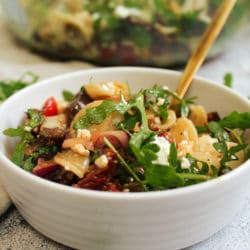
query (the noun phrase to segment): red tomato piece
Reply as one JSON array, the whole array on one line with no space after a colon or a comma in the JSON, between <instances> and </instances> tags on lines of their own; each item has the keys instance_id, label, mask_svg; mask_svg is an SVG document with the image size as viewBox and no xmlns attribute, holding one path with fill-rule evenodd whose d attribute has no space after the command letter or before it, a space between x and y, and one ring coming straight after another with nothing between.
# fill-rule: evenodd
<instances>
[{"instance_id":1,"label":"red tomato piece","mask_svg":"<svg viewBox=\"0 0 250 250\"><path fill-rule=\"evenodd\" d=\"M56 99L53 97L49 97L45 102L43 106L43 114L46 116L53 116L58 114L58 109Z\"/></svg>"}]
</instances>

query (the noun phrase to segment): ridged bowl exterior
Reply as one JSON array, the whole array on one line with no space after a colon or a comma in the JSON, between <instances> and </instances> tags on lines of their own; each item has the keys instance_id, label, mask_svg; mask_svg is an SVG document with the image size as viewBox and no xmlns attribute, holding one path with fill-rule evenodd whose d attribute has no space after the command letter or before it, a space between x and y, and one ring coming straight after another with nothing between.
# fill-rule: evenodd
<instances>
[{"instance_id":1,"label":"ridged bowl exterior","mask_svg":"<svg viewBox=\"0 0 250 250\"><path fill-rule=\"evenodd\" d=\"M7 157L12 149L14 142L0 133L0 168L2 181L12 200L25 219L37 230L48 237L58 242L77 249L90 250L168 250L184 248L207 238L219 230L228 223L240 208L244 200L249 181L250 171L250 161L246 162L239 168L223 176L208 182L179 189L144 193L111 193L77 189L50 182L26 172L9 161ZM77 92L81 85L90 81L105 81L109 80L128 81L132 90L136 90L148 87L153 84L164 84L175 90L180 74L176 72L165 70L146 68L117 67L82 71L69 74L48 80L24 89L5 102L0 109L0 117L5 117L0 122L1 131L10 127L16 127L28 107L41 106L45 98L52 95L59 97L63 88ZM223 115L235 109L242 111L249 111L250 107L248 102L228 89L209 82L203 79L196 79L187 95L200 97L197 101L205 106L208 111L217 110Z\"/></svg>"}]
</instances>

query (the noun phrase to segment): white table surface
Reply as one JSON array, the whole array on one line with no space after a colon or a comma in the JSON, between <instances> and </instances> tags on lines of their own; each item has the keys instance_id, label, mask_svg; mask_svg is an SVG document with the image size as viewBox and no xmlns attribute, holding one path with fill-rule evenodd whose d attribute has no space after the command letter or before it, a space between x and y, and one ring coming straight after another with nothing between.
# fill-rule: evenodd
<instances>
[{"instance_id":1,"label":"white table surface","mask_svg":"<svg viewBox=\"0 0 250 250\"><path fill-rule=\"evenodd\" d=\"M42 79L65 72L94 67L93 65L87 63L74 61L65 63L51 61L34 54L14 41L10 35L5 29L0 20L0 31L1 35L0 42L0 78L9 78L17 77L29 70L37 73ZM219 84L223 84L223 77L227 72L231 72L234 78L233 89L241 95L246 97L250 95L250 32L237 40L220 56L204 64L198 75L209 78L215 81ZM63 250L70 249L48 239L30 227L26 221L22 217L13 205L0 218L0 250L31 250L36 249ZM250 250L250 190L245 190L247 193L247 198L243 207L233 219L232 222L223 229L208 239L204 241L186 249L187 250Z\"/></svg>"}]
</instances>

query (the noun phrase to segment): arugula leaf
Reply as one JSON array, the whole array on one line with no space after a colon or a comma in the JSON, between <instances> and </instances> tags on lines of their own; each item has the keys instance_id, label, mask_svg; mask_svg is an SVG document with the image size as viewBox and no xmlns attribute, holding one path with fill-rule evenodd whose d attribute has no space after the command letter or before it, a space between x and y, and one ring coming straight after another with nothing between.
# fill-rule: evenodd
<instances>
[{"instance_id":1,"label":"arugula leaf","mask_svg":"<svg viewBox=\"0 0 250 250\"><path fill-rule=\"evenodd\" d=\"M224 76L224 85L230 88L233 86L233 77L231 73L226 73Z\"/></svg>"},{"instance_id":2,"label":"arugula leaf","mask_svg":"<svg viewBox=\"0 0 250 250\"><path fill-rule=\"evenodd\" d=\"M62 94L63 96L63 98L64 100L69 102L72 101L75 95L70 91L68 90L63 90Z\"/></svg>"},{"instance_id":3,"label":"arugula leaf","mask_svg":"<svg viewBox=\"0 0 250 250\"><path fill-rule=\"evenodd\" d=\"M182 170L180 166L180 161L177 157L177 150L174 144L171 144L169 158L168 157L169 165L153 164L148 160L150 157L149 153L146 157L148 161L145 167L145 182L154 190L160 190L170 188L175 188L197 183L209 180L209 179L214 178L207 175L208 169L209 171L208 165L204 162L199 161L193 158L192 157L192 167L188 170ZM203 168L199 169L197 165L201 163ZM190 155L189 160L191 159Z\"/></svg>"},{"instance_id":4,"label":"arugula leaf","mask_svg":"<svg viewBox=\"0 0 250 250\"><path fill-rule=\"evenodd\" d=\"M54 145L50 146L43 146L39 147L36 151L27 156L25 156L25 151L27 147L28 146L33 142L35 138L32 134L32 133L25 130L25 129L27 125L22 127L20 125L16 128L10 128L3 131L3 134L7 136L14 137L20 137L21 139L19 143L16 146L13 151L13 154L11 158L12 161L19 166L28 171L32 171L35 166L37 159L42 155L54 155L59 150L57 146ZM31 112L33 119L30 124L32 128L37 126L37 114L40 114L36 112ZM32 111L34 110L29 110Z\"/></svg>"},{"instance_id":5,"label":"arugula leaf","mask_svg":"<svg viewBox=\"0 0 250 250\"><path fill-rule=\"evenodd\" d=\"M212 133L212 136L218 138L219 141L230 141L230 138L228 134L218 122L211 122L208 124L208 128L211 133Z\"/></svg>"},{"instance_id":6,"label":"arugula leaf","mask_svg":"<svg viewBox=\"0 0 250 250\"><path fill-rule=\"evenodd\" d=\"M183 99L179 97L176 93L172 92L173 91L166 90L170 96L171 96L177 101L177 105L175 104L173 105L176 112L177 113L179 113L181 117L187 117L189 113L190 110L189 105L194 103L194 99L195 101L196 97L191 97L187 99Z\"/></svg>"},{"instance_id":7,"label":"arugula leaf","mask_svg":"<svg viewBox=\"0 0 250 250\"><path fill-rule=\"evenodd\" d=\"M155 133L149 130L140 130L139 132L132 134L129 142L129 146L131 149L133 153L137 159L138 162L143 165L143 166L147 164L146 158L144 154L141 150L141 148L144 142L150 138L151 136L155 134Z\"/></svg>"},{"instance_id":8,"label":"arugula leaf","mask_svg":"<svg viewBox=\"0 0 250 250\"><path fill-rule=\"evenodd\" d=\"M31 128L31 129L36 127L40 125L41 125L41 124L43 120L44 116L42 112L34 109L28 109L27 114L27 116L29 119L25 125L26 126Z\"/></svg>"},{"instance_id":9,"label":"arugula leaf","mask_svg":"<svg viewBox=\"0 0 250 250\"><path fill-rule=\"evenodd\" d=\"M0 101L4 101L5 100L13 94L19 90L20 90L25 87L36 82L37 82L39 77L35 74L31 72L28 72L23 75L23 76L16 80L2 81L0 81Z\"/></svg>"},{"instance_id":10,"label":"arugula leaf","mask_svg":"<svg viewBox=\"0 0 250 250\"><path fill-rule=\"evenodd\" d=\"M221 160L222 165L229 161L236 160L237 158L237 156L235 154L241 150L245 149L247 145L246 144L242 144L231 147L230 146L229 150L226 143L214 143L214 146L215 148L218 152L223 154L223 158Z\"/></svg>"},{"instance_id":11,"label":"arugula leaf","mask_svg":"<svg viewBox=\"0 0 250 250\"><path fill-rule=\"evenodd\" d=\"M122 122L117 126L124 129L128 128L131 129L132 125L135 125L139 121L139 117L142 121L142 127L144 126L148 127L148 122L146 114L142 115L142 113L145 113L145 109L149 109L150 108L159 115L164 122L168 118L167 107L169 104L168 97L171 96L178 99L180 102L181 108L181 112L180 110L182 116L187 116L189 111L188 104L192 102L193 98L186 100L180 99L176 94L171 91L161 88L163 87L154 86L153 88L142 91L127 102L126 102L121 95L121 102L116 102L108 100L104 100L100 105L87 109L85 114L78 119L73 126L74 129L82 129L87 128L95 124L101 124L106 117L112 112L117 111L124 115L130 119ZM165 101L157 111L155 108L155 106L160 97ZM125 114L129 110L137 110L136 116Z\"/></svg>"},{"instance_id":12,"label":"arugula leaf","mask_svg":"<svg viewBox=\"0 0 250 250\"><path fill-rule=\"evenodd\" d=\"M170 151L168 159L169 165L174 167L177 168L179 166L178 153L177 149L174 143L171 143L170 147Z\"/></svg>"},{"instance_id":13,"label":"arugula leaf","mask_svg":"<svg viewBox=\"0 0 250 250\"><path fill-rule=\"evenodd\" d=\"M187 117L189 113L189 109L190 110L187 104L184 100L182 100L179 105L180 113L181 113L181 117Z\"/></svg>"},{"instance_id":14,"label":"arugula leaf","mask_svg":"<svg viewBox=\"0 0 250 250\"><path fill-rule=\"evenodd\" d=\"M213 179L214 177L207 175L202 174L186 173L178 173L178 177L179 176L185 180L185 186L188 185L189 185L201 182L207 181Z\"/></svg>"},{"instance_id":15,"label":"arugula leaf","mask_svg":"<svg viewBox=\"0 0 250 250\"><path fill-rule=\"evenodd\" d=\"M137 111L135 111L134 114L132 114L128 113L128 112L124 114L124 120L120 122L117 124L117 128L121 130L130 130L134 129L136 125L141 119L140 113Z\"/></svg>"},{"instance_id":16,"label":"arugula leaf","mask_svg":"<svg viewBox=\"0 0 250 250\"><path fill-rule=\"evenodd\" d=\"M140 164L144 165L147 164L146 158L144 153L141 151L142 147L145 142L149 142L155 134L155 132L151 131L148 126L148 122L144 105L144 97L142 94L138 94L140 95L136 96L131 104L130 103L131 107L136 107L140 113L141 119L141 127L140 131L133 134L132 134L129 142L129 146Z\"/></svg>"},{"instance_id":17,"label":"arugula leaf","mask_svg":"<svg viewBox=\"0 0 250 250\"><path fill-rule=\"evenodd\" d=\"M210 167L212 171L213 175L211 176L215 177L218 177L219 176L219 172L217 168L213 165L210 166Z\"/></svg>"},{"instance_id":18,"label":"arugula leaf","mask_svg":"<svg viewBox=\"0 0 250 250\"><path fill-rule=\"evenodd\" d=\"M23 167L25 155L25 150L28 145L34 140L34 137L30 131L32 129L38 126L42 123L43 117L43 116L42 112L32 109L28 109L27 114L28 119L24 126L19 126L16 128L9 128L3 131L3 134L7 136L14 137L20 137L21 139L19 143L16 146L13 153L11 160L16 164ZM27 132L25 128L29 128Z\"/></svg>"},{"instance_id":19,"label":"arugula leaf","mask_svg":"<svg viewBox=\"0 0 250 250\"><path fill-rule=\"evenodd\" d=\"M16 137L20 136L20 137L24 136L25 132L24 128L20 126L16 127L18 128L9 128L3 131L3 134L10 137Z\"/></svg>"},{"instance_id":20,"label":"arugula leaf","mask_svg":"<svg viewBox=\"0 0 250 250\"><path fill-rule=\"evenodd\" d=\"M240 112L234 111L228 115L221 120L220 119L219 124L223 127L224 127L228 128L233 129L237 128L245 130L244 129L250 128L250 112L238 113Z\"/></svg>"},{"instance_id":21,"label":"arugula leaf","mask_svg":"<svg viewBox=\"0 0 250 250\"><path fill-rule=\"evenodd\" d=\"M74 129L82 129L90 127L92 125L97 124L101 124L106 117L113 112L116 111L124 115L127 111L132 109L136 109L140 114L145 113L144 115L141 115L142 123L142 127L148 127L148 123L144 107L144 100L143 102L144 97L142 94L138 94L128 102L126 102L123 98L123 96L121 96L121 100L120 102L108 101L110 100L105 100L99 105L95 107L89 108L87 109L85 114L78 119L73 126Z\"/></svg>"},{"instance_id":22,"label":"arugula leaf","mask_svg":"<svg viewBox=\"0 0 250 250\"><path fill-rule=\"evenodd\" d=\"M106 100L104 100L101 104L95 107L87 109L85 114L78 119L73 126L75 130L76 129L84 129L89 127L92 125L96 124L101 124L106 117L111 113L117 110L118 104L118 103L112 101Z\"/></svg>"},{"instance_id":23,"label":"arugula leaf","mask_svg":"<svg viewBox=\"0 0 250 250\"><path fill-rule=\"evenodd\" d=\"M196 174L207 174L209 170L208 164L205 162L199 160L193 157L192 156L191 154L187 153L186 157L188 160L190 164L190 166L189 170L186 171ZM201 166L203 167L200 167Z\"/></svg>"},{"instance_id":24,"label":"arugula leaf","mask_svg":"<svg viewBox=\"0 0 250 250\"><path fill-rule=\"evenodd\" d=\"M196 126L197 133L200 134L209 132L208 126L206 125L202 126Z\"/></svg>"},{"instance_id":25,"label":"arugula leaf","mask_svg":"<svg viewBox=\"0 0 250 250\"><path fill-rule=\"evenodd\" d=\"M234 133L231 131L234 129L243 129L241 130L249 129L250 127L250 112L238 113L240 112L234 111L217 122L210 122L208 126L204 126L196 127L198 133L204 133L209 131L212 132L215 136L216 138L216 134L220 133L224 133L224 132L221 131L225 129L224 128L230 132L230 133ZM217 129L219 129L219 132L217 133ZM221 137L225 136L227 137L225 133L223 136Z\"/></svg>"},{"instance_id":26,"label":"arugula leaf","mask_svg":"<svg viewBox=\"0 0 250 250\"><path fill-rule=\"evenodd\" d=\"M147 183L153 187L153 189L161 190L162 189L179 187L184 186L184 179L178 174L176 172L174 168L168 166L155 164L155 165L148 167L147 165L146 179Z\"/></svg>"},{"instance_id":27,"label":"arugula leaf","mask_svg":"<svg viewBox=\"0 0 250 250\"><path fill-rule=\"evenodd\" d=\"M187 117L189 115L190 109L189 105L194 103L194 101L196 98L197 97L193 97L186 99L182 99L179 101L179 105L180 113L181 117Z\"/></svg>"},{"instance_id":28,"label":"arugula leaf","mask_svg":"<svg viewBox=\"0 0 250 250\"><path fill-rule=\"evenodd\" d=\"M19 166L23 166L25 154L25 150L28 145L34 140L34 136L30 133L25 131L21 137L21 141L18 143L14 149L13 154L11 160L16 164Z\"/></svg>"},{"instance_id":29,"label":"arugula leaf","mask_svg":"<svg viewBox=\"0 0 250 250\"><path fill-rule=\"evenodd\" d=\"M168 116L167 108L169 104L169 100L168 99L169 95L167 91L165 90L160 86L159 86L156 85L149 89L145 89L143 92L144 97L145 95L145 104L144 104L146 109L151 109L155 114L161 118L164 123L167 120ZM161 102L159 106L159 100L163 101Z\"/></svg>"},{"instance_id":30,"label":"arugula leaf","mask_svg":"<svg viewBox=\"0 0 250 250\"><path fill-rule=\"evenodd\" d=\"M141 149L145 157L146 157L152 161L158 160L157 159L157 153L160 149L159 145L156 144L151 142L147 143L147 141L145 145L143 145Z\"/></svg>"},{"instance_id":31,"label":"arugula leaf","mask_svg":"<svg viewBox=\"0 0 250 250\"><path fill-rule=\"evenodd\" d=\"M37 163L38 158L44 156L42 157L46 156L48 157L49 155L49 158L54 155L59 151L59 148L57 146L54 145L50 146L43 146L39 147L36 151L29 155L24 161L21 167L27 171L32 172Z\"/></svg>"},{"instance_id":32,"label":"arugula leaf","mask_svg":"<svg viewBox=\"0 0 250 250\"><path fill-rule=\"evenodd\" d=\"M208 126L209 130L211 131L212 135L218 139L218 142L214 143L213 145L216 150L220 153L222 154L222 158L220 161L220 165L219 174L223 174L227 172L232 170L226 165L227 162L238 159L237 158L236 153L240 151L245 149L247 146L247 144L239 144L235 146L228 148L227 142L231 140L228 134L223 128L219 122L210 122Z\"/></svg>"}]
</instances>

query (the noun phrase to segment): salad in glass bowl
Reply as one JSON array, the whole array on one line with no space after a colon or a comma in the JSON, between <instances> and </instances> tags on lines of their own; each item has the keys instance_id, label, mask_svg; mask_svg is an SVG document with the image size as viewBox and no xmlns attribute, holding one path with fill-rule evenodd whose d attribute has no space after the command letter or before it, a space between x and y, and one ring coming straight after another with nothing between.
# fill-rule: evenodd
<instances>
[{"instance_id":1,"label":"salad in glass bowl","mask_svg":"<svg viewBox=\"0 0 250 250\"><path fill-rule=\"evenodd\" d=\"M37 50L58 58L75 59L82 59L103 65L135 65L172 66L185 63L192 52L221 2L221 0L152 0L146 1L114 0L110 1L104 0L91 1L83 0L49 0L45 1L27 0L3 0L4 12L10 27L19 38ZM250 13L250 5L248 0L239 0L222 34L217 43L210 52L210 56L214 56L225 48L225 44L234 38L239 31L246 28Z\"/></svg>"}]
</instances>

